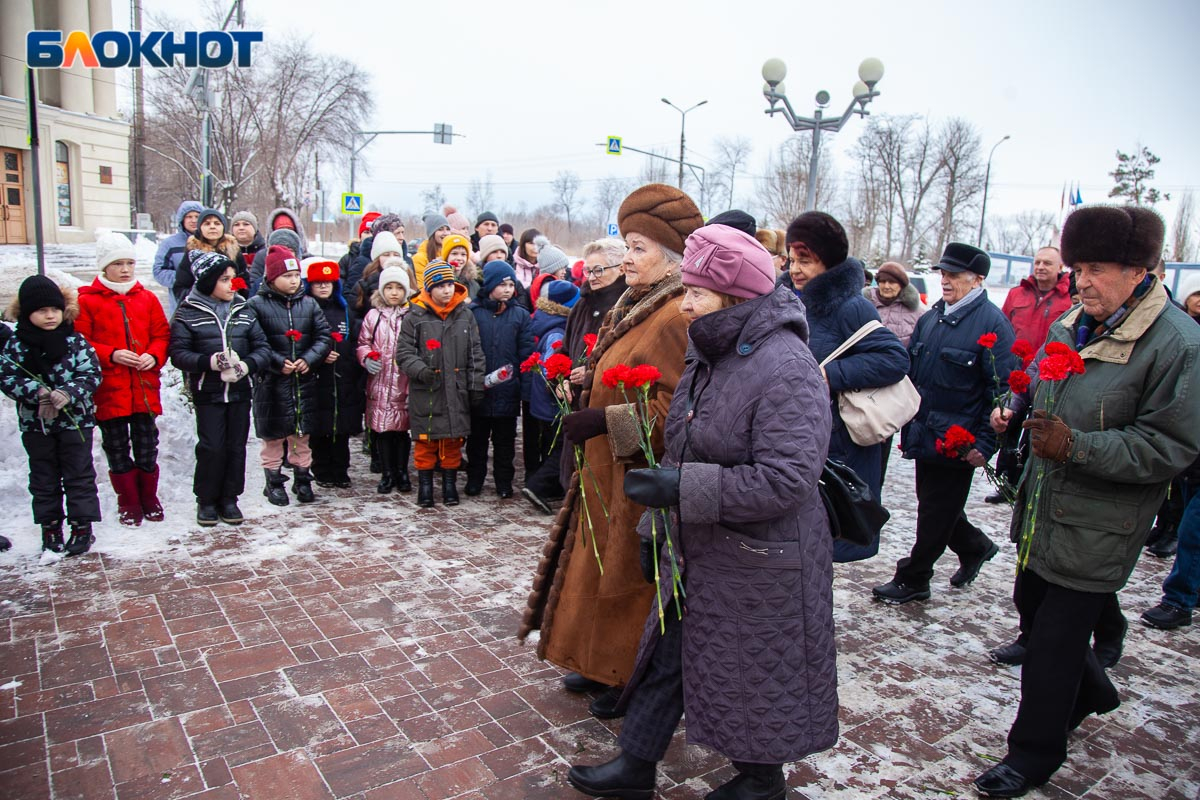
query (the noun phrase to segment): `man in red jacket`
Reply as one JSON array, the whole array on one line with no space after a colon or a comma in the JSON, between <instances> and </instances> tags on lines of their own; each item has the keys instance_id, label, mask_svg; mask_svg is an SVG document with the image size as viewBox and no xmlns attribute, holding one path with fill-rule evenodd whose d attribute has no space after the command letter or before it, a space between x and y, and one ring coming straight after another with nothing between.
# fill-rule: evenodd
<instances>
[{"instance_id":1,"label":"man in red jacket","mask_svg":"<svg viewBox=\"0 0 1200 800\"><path fill-rule=\"evenodd\" d=\"M1036 349L1045 343L1050 325L1073 305L1070 296L1070 273L1064 270L1061 256L1057 247L1045 246L1036 252L1031 274L1010 290L1001 310L1012 324L1016 339L1029 341ZM997 471L1015 487L1025 462L1018 445L1021 429L1017 423L1000 436L998 442ZM1004 503L1004 496L998 491L984 498L989 503Z\"/></svg>"}]
</instances>

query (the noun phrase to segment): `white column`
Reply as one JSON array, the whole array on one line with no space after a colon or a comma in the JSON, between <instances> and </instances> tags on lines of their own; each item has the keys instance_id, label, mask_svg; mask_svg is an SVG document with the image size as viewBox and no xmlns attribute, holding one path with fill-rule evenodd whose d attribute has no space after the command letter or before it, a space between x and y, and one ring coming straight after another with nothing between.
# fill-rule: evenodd
<instances>
[{"instance_id":1,"label":"white column","mask_svg":"<svg viewBox=\"0 0 1200 800\"><path fill-rule=\"evenodd\" d=\"M116 71L111 69L92 69L92 87L95 113L100 116L114 118L118 116L117 103ZM111 0L88 0L88 9L90 24L90 32L94 34L99 31L113 29Z\"/></svg>"},{"instance_id":2,"label":"white column","mask_svg":"<svg viewBox=\"0 0 1200 800\"><path fill-rule=\"evenodd\" d=\"M24 98L26 93L25 60L25 36L27 32L35 29L32 0L0 0L0 20L4 20L0 27L0 94L16 98Z\"/></svg>"},{"instance_id":3,"label":"white column","mask_svg":"<svg viewBox=\"0 0 1200 800\"><path fill-rule=\"evenodd\" d=\"M60 85L61 107L65 110L84 113L94 113L94 106L91 70L82 65L81 59L77 59L73 67L60 69ZM58 11L60 28L65 36L76 30L90 32L87 4L72 0L58 0Z\"/></svg>"}]
</instances>

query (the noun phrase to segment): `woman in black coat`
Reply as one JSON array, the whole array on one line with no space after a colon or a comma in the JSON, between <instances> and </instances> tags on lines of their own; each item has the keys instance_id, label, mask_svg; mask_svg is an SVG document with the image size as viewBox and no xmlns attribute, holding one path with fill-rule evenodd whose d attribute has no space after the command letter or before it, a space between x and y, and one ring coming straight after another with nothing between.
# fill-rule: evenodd
<instances>
[{"instance_id":1,"label":"woman in black coat","mask_svg":"<svg viewBox=\"0 0 1200 800\"><path fill-rule=\"evenodd\" d=\"M789 272L780 277L781 282L789 282L805 306L810 333L809 347L819 362L823 361L865 324L880 318L872 303L861 295L865 280L864 268L858 260L848 257L848 242L843 228L831 215L814 211L801 214L788 226L786 238L790 259ZM838 410L838 394L844 391L887 386L900 381L910 369L908 355L896 335L884 327L867 335L846 353L821 367L829 389L833 422L828 456L849 466L868 484L877 499L882 499L881 444L862 446L852 440ZM834 562L845 562L870 558L878 552L878 539L867 547L839 539L834 544Z\"/></svg>"},{"instance_id":2,"label":"woman in black coat","mask_svg":"<svg viewBox=\"0 0 1200 800\"><path fill-rule=\"evenodd\" d=\"M1007 375L1020 364L1011 352L1015 337L1009 320L989 300L983 282L991 267L988 254L967 244L949 243L940 261L942 297L918 322L910 340L911 377L922 398L916 417L901 430L901 447L904 457L915 460L917 503L916 539L909 557L899 560L893 581L873 589L875 597L892 605L929 598L934 564L948 547L959 556L960 567L949 580L953 587L965 586L974 580L983 564L998 552L998 547L965 517L964 509L976 468L983 467L995 450L996 440L989 421L996 399L1007 390ZM963 427L976 438L972 449L952 457L938 451L937 443L954 424Z\"/></svg>"}]
</instances>

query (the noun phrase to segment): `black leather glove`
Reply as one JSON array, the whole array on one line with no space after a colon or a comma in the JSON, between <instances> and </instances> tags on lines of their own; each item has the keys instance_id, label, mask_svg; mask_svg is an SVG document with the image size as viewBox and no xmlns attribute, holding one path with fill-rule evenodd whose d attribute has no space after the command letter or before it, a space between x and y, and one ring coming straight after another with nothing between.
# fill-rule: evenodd
<instances>
[{"instance_id":1,"label":"black leather glove","mask_svg":"<svg viewBox=\"0 0 1200 800\"><path fill-rule=\"evenodd\" d=\"M485 395L483 391L469 391L468 396L470 407L473 409L477 409L484 403Z\"/></svg>"},{"instance_id":2,"label":"black leather glove","mask_svg":"<svg viewBox=\"0 0 1200 800\"><path fill-rule=\"evenodd\" d=\"M644 578L648 583L654 583L655 579L654 573L656 557L652 543L649 539L641 539L639 555L641 571Z\"/></svg>"},{"instance_id":3,"label":"black leather glove","mask_svg":"<svg viewBox=\"0 0 1200 800\"><path fill-rule=\"evenodd\" d=\"M650 508L664 508L678 504L680 487L680 470L676 468L657 468L629 470L624 477L624 491L628 499Z\"/></svg>"},{"instance_id":4,"label":"black leather glove","mask_svg":"<svg viewBox=\"0 0 1200 800\"><path fill-rule=\"evenodd\" d=\"M588 408L566 415L562 420L562 426L567 438L574 444L582 444L591 438L602 435L607 434L607 422L604 410Z\"/></svg>"}]
</instances>

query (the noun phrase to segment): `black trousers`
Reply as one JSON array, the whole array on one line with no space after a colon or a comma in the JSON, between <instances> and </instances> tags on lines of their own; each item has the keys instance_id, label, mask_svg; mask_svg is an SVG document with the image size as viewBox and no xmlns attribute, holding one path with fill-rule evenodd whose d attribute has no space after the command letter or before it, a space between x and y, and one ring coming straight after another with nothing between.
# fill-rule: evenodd
<instances>
[{"instance_id":1,"label":"black trousers","mask_svg":"<svg viewBox=\"0 0 1200 800\"><path fill-rule=\"evenodd\" d=\"M522 402L521 407L522 411L521 418L523 461L525 476L532 474L540 465L544 457L541 444L541 432L540 421L532 415L530 402Z\"/></svg>"},{"instance_id":2,"label":"black trousers","mask_svg":"<svg viewBox=\"0 0 1200 800\"><path fill-rule=\"evenodd\" d=\"M682 641L683 625L677 614L667 612L664 616L665 631L658 641L647 667L630 697L618 741L622 750L644 760L657 762L663 758L684 711L682 680Z\"/></svg>"},{"instance_id":3,"label":"black trousers","mask_svg":"<svg viewBox=\"0 0 1200 800\"><path fill-rule=\"evenodd\" d=\"M468 484L482 486L487 475L489 440L493 451L493 477L497 488L511 488L515 474L516 439L517 417L491 417L471 413L471 431L466 443L466 452L468 463L467 476Z\"/></svg>"},{"instance_id":4,"label":"black trousers","mask_svg":"<svg viewBox=\"0 0 1200 800\"><path fill-rule=\"evenodd\" d=\"M136 467L147 472L153 471L157 463L159 435L154 416L146 412L123 417L109 419L96 423L101 433L102 445L110 470L115 473L124 473Z\"/></svg>"},{"instance_id":5,"label":"black trousers","mask_svg":"<svg viewBox=\"0 0 1200 800\"><path fill-rule=\"evenodd\" d=\"M911 586L920 587L927 586L934 573L933 567L947 547L961 558L977 557L991 547L992 541L967 519L964 510L975 470L969 466L917 460L915 464L915 479L918 504L916 531L916 538L909 557L898 561L895 577L896 581Z\"/></svg>"},{"instance_id":6,"label":"black trousers","mask_svg":"<svg viewBox=\"0 0 1200 800\"><path fill-rule=\"evenodd\" d=\"M379 457L382 472L396 477L408 474L411 451L411 434L407 431L397 431L379 432L371 431L372 445Z\"/></svg>"},{"instance_id":7,"label":"black trousers","mask_svg":"<svg viewBox=\"0 0 1200 800\"><path fill-rule=\"evenodd\" d=\"M894 435L887 438L882 444L881 451L881 462L880 481L881 491L886 477L887 468L891 453L893 449L894 441Z\"/></svg>"},{"instance_id":8,"label":"black trousers","mask_svg":"<svg viewBox=\"0 0 1200 800\"><path fill-rule=\"evenodd\" d=\"M324 482L349 481L348 471L350 464L350 437L344 434L331 435L311 435L309 440L312 456L311 472L316 480Z\"/></svg>"},{"instance_id":9,"label":"black trousers","mask_svg":"<svg viewBox=\"0 0 1200 800\"><path fill-rule=\"evenodd\" d=\"M92 456L93 427L81 427L47 433L29 431L22 433L22 442L29 457L29 491L32 498L32 510L35 523L42 525L58 523L65 518L72 524L101 521L101 517ZM64 494L66 501L66 512L64 516L63 505Z\"/></svg>"},{"instance_id":10,"label":"black trousers","mask_svg":"<svg viewBox=\"0 0 1200 800\"><path fill-rule=\"evenodd\" d=\"M1123 642L1128 626L1120 605L1118 596L1115 592L1109 594L1102 608L1093 632L1096 646L1113 643L1120 647ZM1032 624L1032 617L1027 618L1023 614L1019 619L1019 634L1015 643L1028 647ZM1021 585L1019 581L1014 584L1013 598L1014 606L1020 609L1020 600L1019 596Z\"/></svg>"},{"instance_id":11,"label":"black trousers","mask_svg":"<svg viewBox=\"0 0 1200 800\"><path fill-rule=\"evenodd\" d=\"M562 481L562 463L564 456L564 435L560 432L558 439L551 450L534 473L526 475L525 486L541 498L547 500L556 500L565 496L565 490ZM550 425L549 436L553 437L553 423L542 423ZM548 444L552 439L546 438Z\"/></svg>"},{"instance_id":12,"label":"black trousers","mask_svg":"<svg viewBox=\"0 0 1200 800\"><path fill-rule=\"evenodd\" d=\"M246 445L250 428L250 402L196 405L198 443L195 448L196 462L192 489L199 502L215 503L222 499L236 499L244 492L246 457Z\"/></svg>"},{"instance_id":13,"label":"black trousers","mask_svg":"<svg viewBox=\"0 0 1200 800\"><path fill-rule=\"evenodd\" d=\"M1016 718L1008 736L1008 753L1004 761L1036 785L1047 781L1066 760L1068 730L1090 712L1112 710L1119 702L1117 691L1099 664L1090 645L1092 632L1113 593L1087 593L1050 583L1033 571L1025 570L1017 576L1015 595L1023 627L1028 624L1030 633L1027 656L1022 668L1021 699Z\"/></svg>"}]
</instances>

